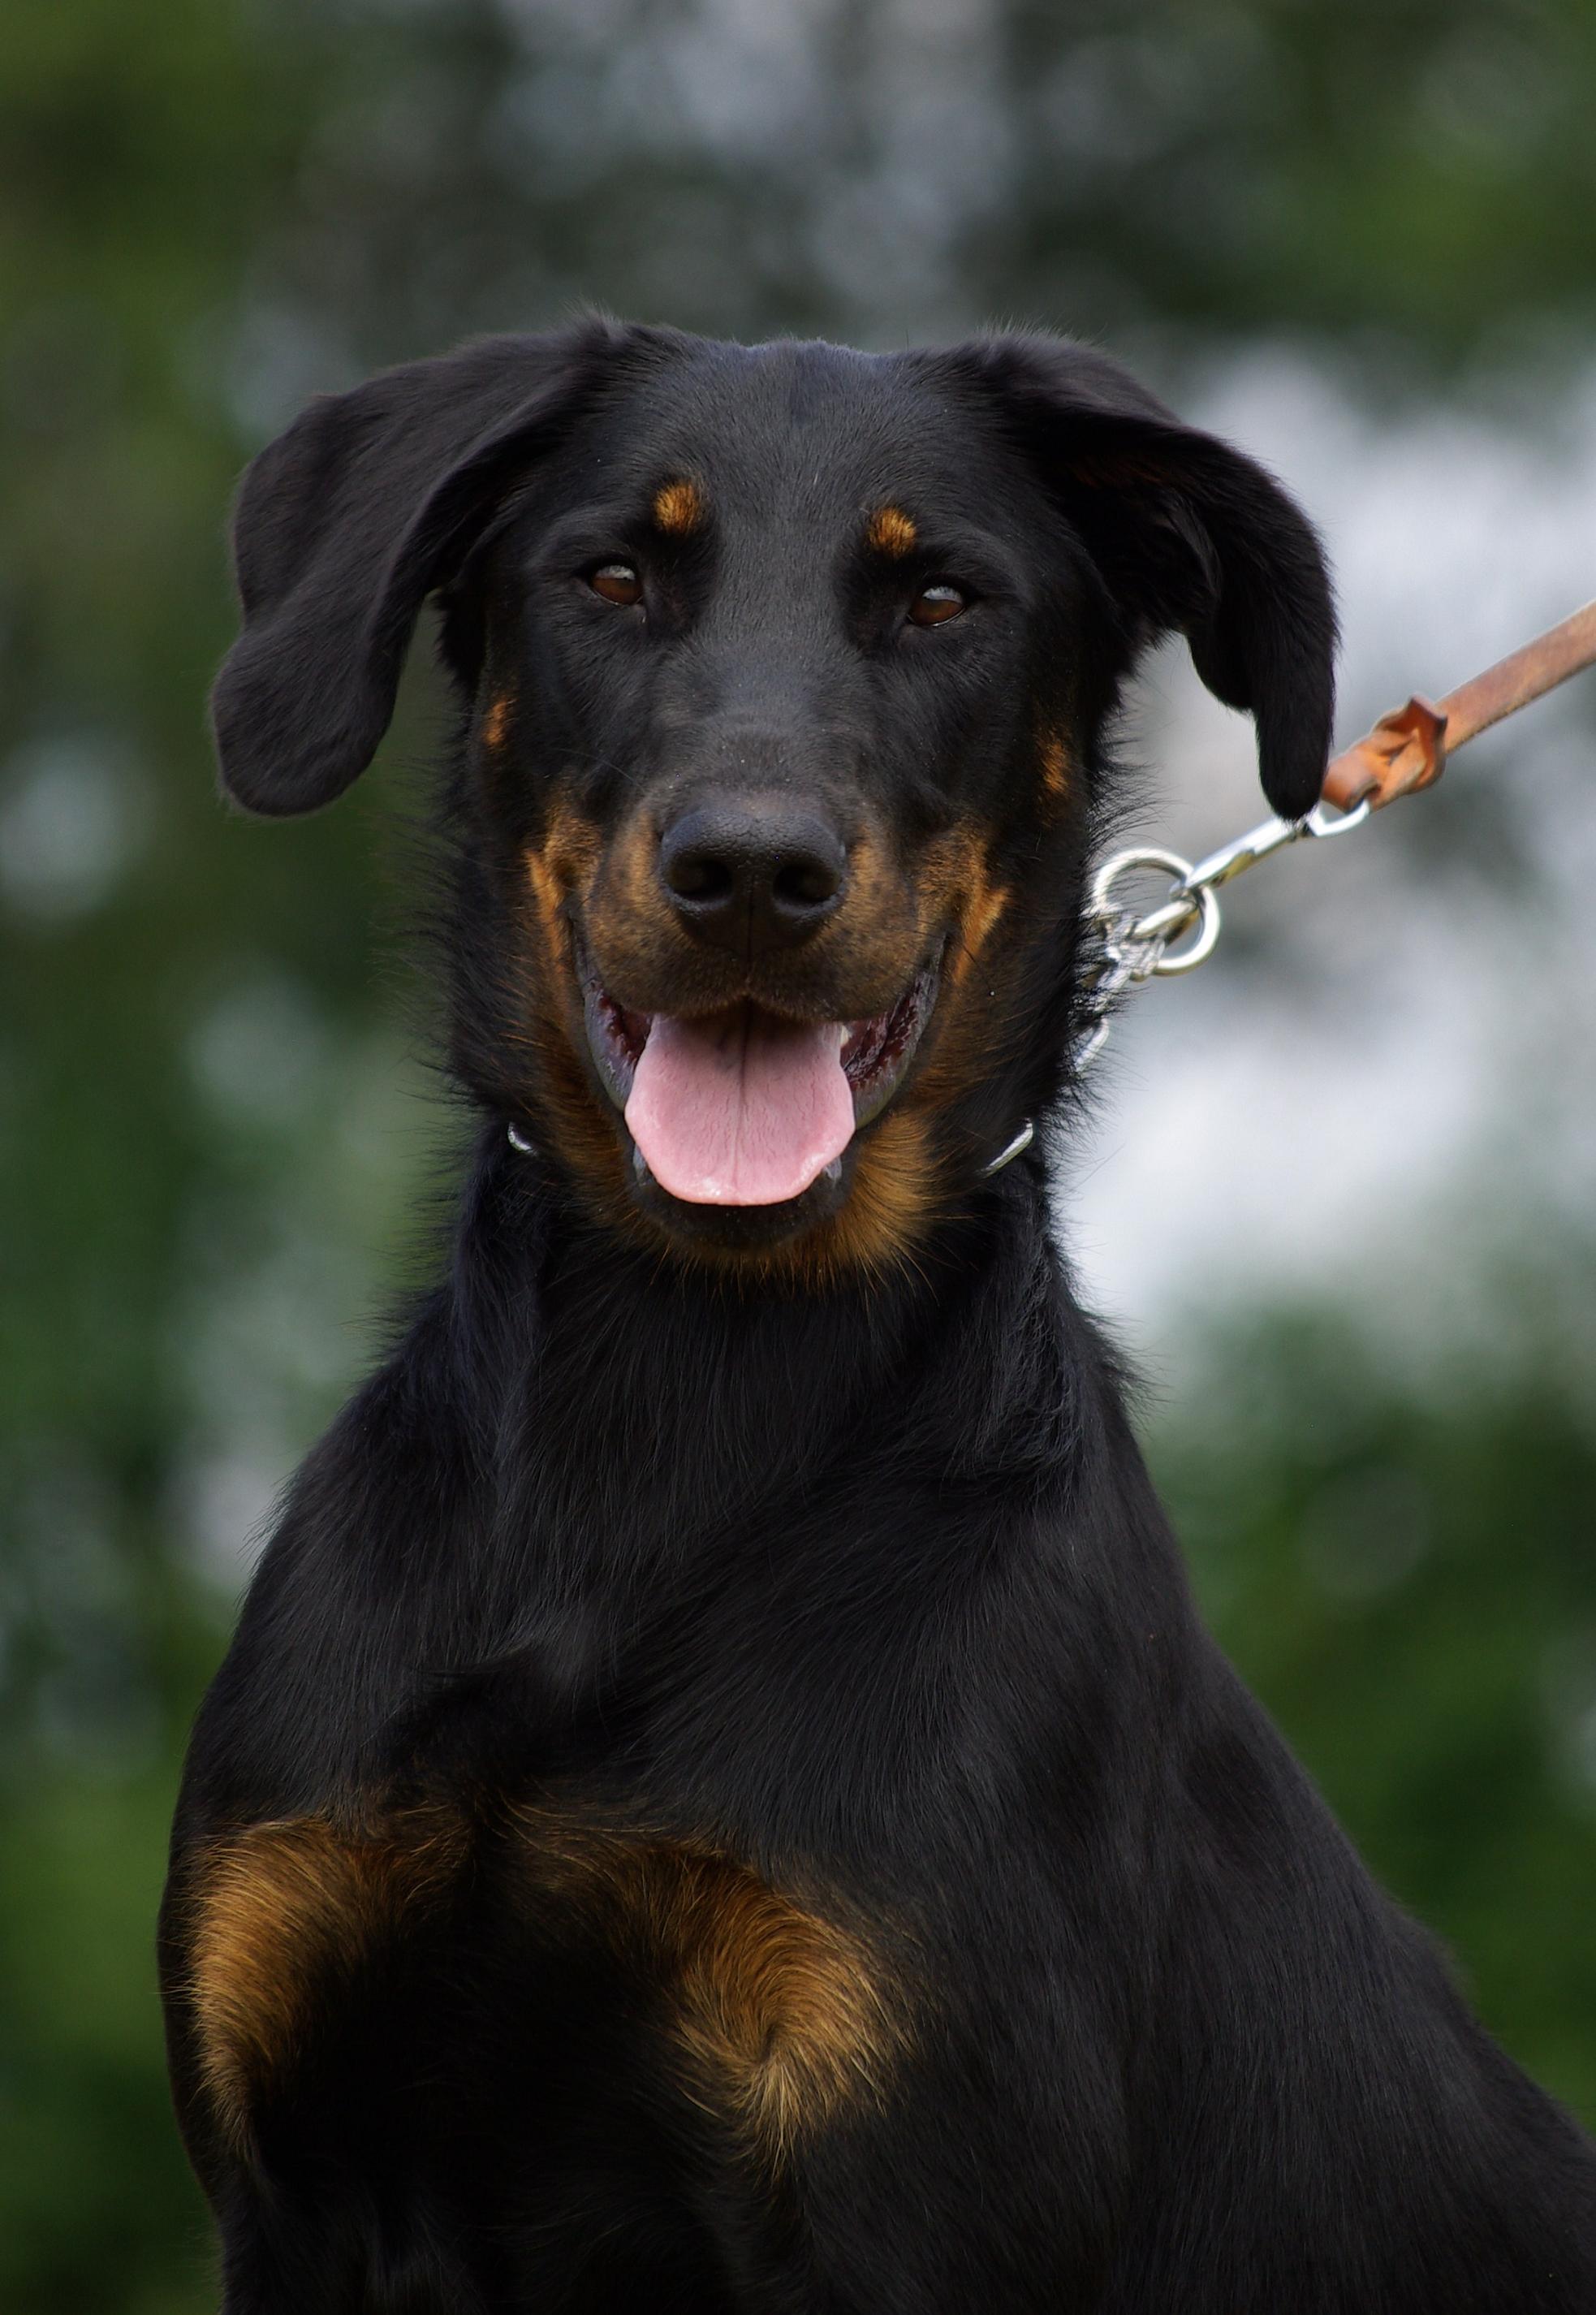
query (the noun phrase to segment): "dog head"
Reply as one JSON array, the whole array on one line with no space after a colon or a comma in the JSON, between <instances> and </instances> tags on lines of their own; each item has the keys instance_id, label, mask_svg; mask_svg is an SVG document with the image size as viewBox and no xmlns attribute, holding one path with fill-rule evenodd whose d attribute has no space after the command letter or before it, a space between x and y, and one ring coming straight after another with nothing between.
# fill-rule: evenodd
<instances>
[{"instance_id":1,"label":"dog head","mask_svg":"<svg viewBox=\"0 0 1596 2315\"><path fill-rule=\"evenodd\" d=\"M244 630L218 678L213 712L225 786L252 811L294 814L329 803L365 768L388 723L402 662L426 598L441 602L443 653L467 711L450 808L457 840L455 1061L477 1096L535 1142L593 1215L625 1235L690 1257L808 1276L909 1259L938 1217L979 1195L983 1170L1023 1121L1055 1100L1067 1076L1081 887L1102 776L1101 733L1139 651L1178 627L1210 688L1255 716L1264 789L1277 812L1298 816L1316 801L1329 745L1334 621L1322 554L1303 516L1257 465L1175 418L1108 358L1061 341L1014 337L882 357L794 342L750 349L594 321L548 336L493 339L316 403L248 472L235 529Z\"/></svg>"}]
</instances>

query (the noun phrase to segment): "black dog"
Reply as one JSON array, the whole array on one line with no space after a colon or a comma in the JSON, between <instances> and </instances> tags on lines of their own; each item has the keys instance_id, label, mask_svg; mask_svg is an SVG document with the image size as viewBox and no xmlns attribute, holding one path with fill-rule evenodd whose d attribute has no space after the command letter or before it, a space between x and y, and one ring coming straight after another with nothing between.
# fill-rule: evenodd
<instances>
[{"instance_id":1,"label":"black dog","mask_svg":"<svg viewBox=\"0 0 1596 2315\"><path fill-rule=\"evenodd\" d=\"M336 797L377 747L415 620L434 593L463 714L442 795L454 1070L481 1123L445 1278L299 1473L193 1740L163 1931L173 2069L186 2138L221 2225L228 2315L497 2315L508 2310L1154 2315L1570 2315L1596 2308L1596 2151L1470 2021L1431 1945L1372 1885L1276 1734L1203 1634L1127 1423L1116 1372L1054 1256L1039 1154L991 1169L1024 1122L1066 1112L1084 876L1113 796L1103 733L1139 650L1179 627L1210 688L1255 715L1264 790L1287 815L1315 801L1329 738L1334 616L1321 554L1304 519L1256 465L1176 419L1101 355L1036 338L876 358L812 344L743 349L597 322L403 368L315 406L251 468L236 519L244 625L215 699L226 785L255 812L302 812Z\"/></svg>"}]
</instances>

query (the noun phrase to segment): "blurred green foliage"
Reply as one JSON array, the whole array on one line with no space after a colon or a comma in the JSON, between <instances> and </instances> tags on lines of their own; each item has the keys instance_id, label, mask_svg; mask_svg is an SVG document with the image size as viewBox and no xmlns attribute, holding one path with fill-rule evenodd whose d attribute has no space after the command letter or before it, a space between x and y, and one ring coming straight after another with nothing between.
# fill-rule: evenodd
<instances>
[{"instance_id":1,"label":"blurred green foliage","mask_svg":"<svg viewBox=\"0 0 1596 2315\"><path fill-rule=\"evenodd\" d=\"M817 328L879 343L1017 312L1104 333L1165 373L1246 332L1296 333L1389 393L1470 362L1572 363L1596 333L1596 145L1582 111L1596 74L1596 18L1586 4L1033 4L1033 0L730 7L723 0L13 1L0 20L0 2306L22 2315L187 2315L211 2303L206 2225L166 2113L149 1947L169 1805L186 1723L221 1643L251 1523L362 1362L362 1323L391 1288L436 1136L381 943L395 858L393 779L369 781L325 820L252 831L213 801L200 701L231 625L222 514L242 458L309 393L480 327L546 322L581 298L724 332ZM1218 1344L1201 1380L1201 1429L1165 1424L1159 1459L1218 1626L1389 1884L1451 1942L1492 2024L1545 2080L1596 2115L1596 1557L1590 1548L1596 1463L1589 1388L1547 1353L1514 1382L1433 1399L1311 1320Z\"/></svg>"},{"instance_id":2,"label":"blurred green foliage","mask_svg":"<svg viewBox=\"0 0 1596 2315\"><path fill-rule=\"evenodd\" d=\"M1596 1431L1590 1402L1546 1369L1441 1398L1400 1379L1353 1335L1322 1319L1252 1324L1217 1341L1201 1395L1164 1427L1154 1468L1181 1525L1209 1620L1310 1769L1379 1878L1444 1942L1482 2015L1537 2077L1596 2124L1596 1549L1592 1547Z\"/></svg>"}]
</instances>

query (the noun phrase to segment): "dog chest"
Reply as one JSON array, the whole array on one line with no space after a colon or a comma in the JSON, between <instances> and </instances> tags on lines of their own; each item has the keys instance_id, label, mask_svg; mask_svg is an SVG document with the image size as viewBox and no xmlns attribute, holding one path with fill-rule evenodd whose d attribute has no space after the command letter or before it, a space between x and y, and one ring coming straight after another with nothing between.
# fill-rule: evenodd
<instances>
[{"instance_id":1,"label":"dog chest","mask_svg":"<svg viewBox=\"0 0 1596 2315\"><path fill-rule=\"evenodd\" d=\"M778 2163L836 2116L882 2106L908 2044L908 2006L890 1964L852 1911L776 1886L721 1847L523 1805L500 1813L487 1828L442 1807L412 1808L353 1830L309 1815L255 1825L217 1843L192 1869L188 1909L189 1997L205 2095L219 2124L242 2153L250 2150L259 2115L294 2102L354 2044L385 2051L382 2071L406 2035L430 2053L419 2071L436 2075L440 2044L490 2074L514 2051L536 2075L550 2046L580 2041L584 2007L602 2040L633 2042L632 2060L765 2161Z\"/></svg>"}]
</instances>

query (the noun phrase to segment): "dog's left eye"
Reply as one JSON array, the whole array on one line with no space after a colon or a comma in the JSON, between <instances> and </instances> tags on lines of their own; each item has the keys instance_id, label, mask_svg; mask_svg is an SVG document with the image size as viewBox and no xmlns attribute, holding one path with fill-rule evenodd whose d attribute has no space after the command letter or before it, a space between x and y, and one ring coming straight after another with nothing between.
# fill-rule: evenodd
<instances>
[{"instance_id":1,"label":"dog's left eye","mask_svg":"<svg viewBox=\"0 0 1596 2315\"><path fill-rule=\"evenodd\" d=\"M923 588L910 604L908 615L910 621L921 626L938 625L960 616L968 607L969 599L962 590L949 583L939 582Z\"/></svg>"},{"instance_id":2,"label":"dog's left eye","mask_svg":"<svg viewBox=\"0 0 1596 2315\"><path fill-rule=\"evenodd\" d=\"M616 561L604 563L588 573L588 583L593 591L607 601L624 607L636 606L643 596L641 577L635 567L625 562Z\"/></svg>"}]
</instances>

